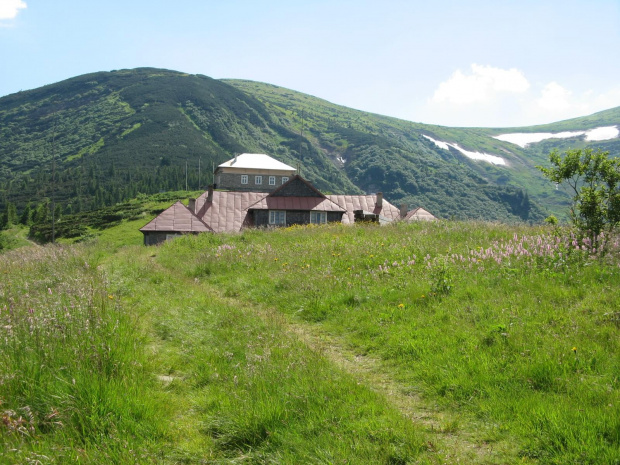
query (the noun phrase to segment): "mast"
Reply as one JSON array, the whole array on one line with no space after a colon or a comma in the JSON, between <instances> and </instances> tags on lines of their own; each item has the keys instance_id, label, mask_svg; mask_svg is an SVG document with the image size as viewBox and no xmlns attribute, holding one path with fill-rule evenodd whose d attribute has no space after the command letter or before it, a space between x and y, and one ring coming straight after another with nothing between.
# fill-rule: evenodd
<instances>
[{"instance_id":1,"label":"mast","mask_svg":"<svg viewBox=\"0 0 620 465\"><path fill-rule=\"evenodd\" d=\"M55 193L56 188L55 179L56 166L55 147L55 135L56 131L57 115L55 114L52 137L51 152L52 150L52 178L51 182L52 186L51 198L52 202L51 209L52 210L51 214L52 238L51 242L55 244L55 200L56 196Z\"/></svg>"},{"instance_id":2,"label":"mast","mask_svg":"<svg viewBox=\"0 0 620 465\"><path fill-rule=\"evenodd\" d=\"M304 119L304 109L302 109L301 123L300 136L299 155L299 159L301 162L302 158L302 147L303 139Z\"/></svg>"}]
</instances>

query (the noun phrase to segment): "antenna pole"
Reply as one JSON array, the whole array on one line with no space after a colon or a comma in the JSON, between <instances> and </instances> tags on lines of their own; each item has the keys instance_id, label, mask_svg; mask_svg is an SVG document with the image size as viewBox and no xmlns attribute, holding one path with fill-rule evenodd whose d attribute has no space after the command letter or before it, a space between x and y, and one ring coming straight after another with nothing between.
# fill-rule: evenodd
<instances>
[{"instance_id":1,"label":"antenna pole","mask_svg":"<svg viewBox=\"0 0 620 465\"><path fill-rule=\"evenodd\" d=\"M304 109L302 109L301 125L300 136L299 156L299 159L302 160L302 147L303 139L304 119Z\"/></svg>"},{"instance_id":2,"label":"antenna pole","mask_svg":"<svg viewBox=\"0 0 620 465\"><path fill-rule=\"evenodd\" d=\"M185 187L186 193L188 190L188 168L187 161L186 159L185 168Z\"/></svg>"},{"instance_id":3,"label":"antenna pole","mask_svg":"<svg viewBox=\"0 0 620 465\"><path fill-rule=\"evenodd\" d=\"M56 160L55 157L55 135L56 131L57 115L55 115L53 127L52 140L52 148L51 146L52 154L52 191L51 195L52 199L51 213L52 227L52 243L55 243L55 188L56 190L55 181Z\"/></svg>"},{"instance_id":4,"label":"antenna pole","mask_svg":"<svg viewBox=\"0 0 620 465\"><path fill-rule=\"evenodd\" d=\"M201 183L201 159L199 156L199 162L198 185L198 189L200 189Z\"/></svg>"}]
</instances>

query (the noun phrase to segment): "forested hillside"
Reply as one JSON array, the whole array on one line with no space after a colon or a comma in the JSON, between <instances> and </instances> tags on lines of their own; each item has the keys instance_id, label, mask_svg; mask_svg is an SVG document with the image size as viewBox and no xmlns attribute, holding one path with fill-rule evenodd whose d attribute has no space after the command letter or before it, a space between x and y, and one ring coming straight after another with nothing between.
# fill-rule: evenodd
<instances>
[{"instance_id":1,"label":"forested hillside","mask_svg":"<svg viewBox=\"0 0 620 465\"><path fill-rule=\"evenodd\" d=\"M475 218L505 221L540 221L550 213L561 213L567 197L544 180L534 165L544 162L549 143L526 149L492 138L499 130L450 128L418 124L337 106L317 98L267 84L233 80L219 81L203 76L149 68L90 74L0 98L0 209L4 223L20 220L26 223L51 216L52 205L56 216L112 205L142 193L147 194L180 189L204 189L211 181L212 168L241 152L264 152L300 169L301 174L324 192L353 193L383 191L390 202L424 207L443 218ZM503 165L472 159L461 150L438 145L447 141L468 151L501 157ZM604 118L592 117L579 125L620 122L617 111Z\"/></svg>"},{"instance_id":2,"label":"forested hillside","mask_svg":"<svg viewBox=\"0 0 620 465\"><path fill-rule=\"evenodd\" d=\"M161 70L141 69L87 75L31 91L11 95L0 99L0 127L2 142L0 156L1 203L13 202L21 209L29 202L53 197L67 210L76 211L109 205L137 194L184 188L204 187L209 183L212 167L243 151L274 153L280 146L279 157L296 164L286 148L299 145L298 136L273 123L263 104L226 84L203 76L194 76ZM305 171L320 187L347 190L356 189L337 168L318 157Z\"/></svg>"}]
</instances>

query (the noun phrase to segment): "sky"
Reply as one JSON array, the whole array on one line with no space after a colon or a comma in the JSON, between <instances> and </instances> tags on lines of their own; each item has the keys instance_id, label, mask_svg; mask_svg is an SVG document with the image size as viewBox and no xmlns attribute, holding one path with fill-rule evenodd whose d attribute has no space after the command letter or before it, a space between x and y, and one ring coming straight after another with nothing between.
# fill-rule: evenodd
<instances>
[{"instance_id":1,"label":"sky","mask_svg":"<svg viewBox=\"0 0 620 465\"><path fill-rule=\"evenodd\" d=\"M549 123L620 106L620 0L473 0L469 1L425 0L319 0L311 1L271 0L116 0L96 1L72 0L0 0L0 96L49 84L86 73L148 66L223 78L245 79L275 84L352 108L417 122L450 126L507 127Z\"/></svg>"}]
</instances>

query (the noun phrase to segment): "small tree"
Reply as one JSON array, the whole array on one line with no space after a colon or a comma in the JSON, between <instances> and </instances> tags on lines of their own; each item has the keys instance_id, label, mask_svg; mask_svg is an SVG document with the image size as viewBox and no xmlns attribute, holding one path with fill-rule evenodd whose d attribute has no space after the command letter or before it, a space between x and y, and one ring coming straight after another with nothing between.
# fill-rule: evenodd
<instances>
[{"instance_id":1,"label":"small tree","mask_svg":"<svg viewBox=\"0 0 620 465\"><path fill-rule=\"evenodd\" d=\"M600 234L605 232L607 237L620 223L620 158L609 159L609 152L595 151L588 149L569 149L563 158L557 150L552 151L549 156L552 167L548 168L538 166L544 176L556 184L567 184L573 195L573 204L570 211L571 221L581 232L589 237L593 246L598 247Z\"/></svg>"},{"instance_id":2,"label":"small tree","mask_svg":"<svg viewBox=\"0 0 620 465\"><path fill-rule=\"evenodd\" d=\"M5 210L3 214L0 214L0 229L8 228L12 225L16 225L18 223L18 219L17 210L15 204L11 203L12 202L7 202Z\"/></svg>"},{"instance_id":3,"label":"small tree","mask_svg":"<svg viewBox=\"0 0 620 465\"><path fill-rule=\"evenodd\" d=\"M20 217L20 223L24 225L29 226L33 223L32 222L34 211L30 203L28 203L25 207Z\"/></svg>"}]
</instances>

